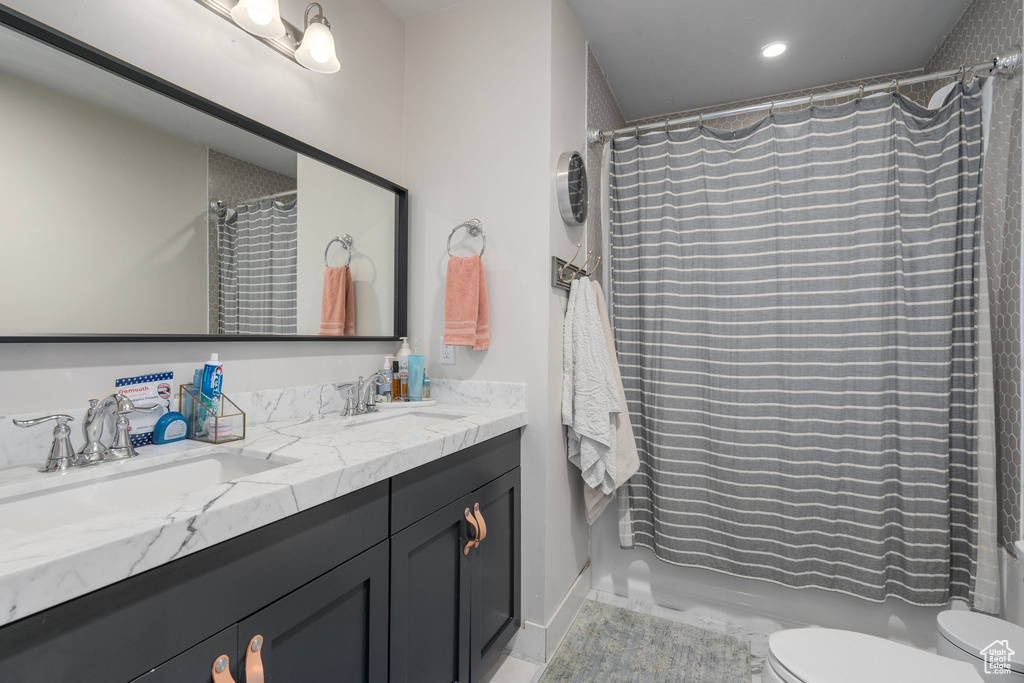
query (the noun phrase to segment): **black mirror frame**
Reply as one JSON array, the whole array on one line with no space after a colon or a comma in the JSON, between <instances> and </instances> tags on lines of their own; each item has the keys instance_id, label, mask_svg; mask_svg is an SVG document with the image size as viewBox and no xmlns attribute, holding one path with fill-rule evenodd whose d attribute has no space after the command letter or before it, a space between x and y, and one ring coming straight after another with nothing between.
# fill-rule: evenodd
<instances>
[{"instance_id":1,"label":"black mirror frame","mask_svg":"<svg viewBox=\"0 0 1024 683\"><path fill-rule=\"evenodd\" d=\"M37 40L54 48L167 97L292 150L395 193L395 255L394 334L390 336L329 337L310 335L291 335L148 334L144 335L120 334L0 336L0 343L77 342L179 342L198 341L257 342L262 341L285 342L360 342L395 341L407 335L408 315L407 307L408 269L408 189L213 102L134 66L37 21L4 5L0 5L0 25Z\"/></svg>"}]
</instances>

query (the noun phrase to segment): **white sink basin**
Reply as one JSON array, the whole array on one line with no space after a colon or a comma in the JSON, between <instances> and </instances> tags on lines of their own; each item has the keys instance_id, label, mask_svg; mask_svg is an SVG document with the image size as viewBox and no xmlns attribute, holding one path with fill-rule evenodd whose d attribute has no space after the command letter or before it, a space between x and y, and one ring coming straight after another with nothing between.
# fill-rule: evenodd
<instances>
[{"instance_id":1,"label":"white sink basin","mask_svg":"<svg viewBox=\"0 0 1024 683\"><path fill-rule=\"evenodd\" d=\"M437 414L413 411L396 413L385 418L353 427L362 430L369 430L397 434L402 434L414 431L428 429L461 419L466 416L458 415Z\"/></svg>"},{"instance_id":2,"label":"white sink basin","mask_svg":"<svg viewBox=\"0 0 1024 683\"><path fill-rule=\"evenodd\" d=\"M130 515L135 508L170 499L288 464L232 454L221 453L113 474L109 476L10 497L0 497L0 526L21 533L41 532L92 518L115 513Z\"/></svg>"}]
</instances>

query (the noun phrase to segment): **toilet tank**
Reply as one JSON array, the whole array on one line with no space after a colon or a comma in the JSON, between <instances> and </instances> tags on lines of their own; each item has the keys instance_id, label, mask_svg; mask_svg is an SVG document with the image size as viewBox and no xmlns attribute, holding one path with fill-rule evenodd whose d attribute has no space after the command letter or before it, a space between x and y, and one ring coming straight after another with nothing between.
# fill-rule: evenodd
<instances>
[{"instance_id":1,"label":"toilet tank","mask_svg":"<svg viewBox=\"0 0 1024 683\"><path fill-rule=\"evenodd\" d=\"M987 615L965 611L956 610L941 612L937 618L938 633L937 640L937 654L956 660L971 663L979 672L986 683L992 681L1006 683L1024 683L1024 629L1008 622Z\"/></svg>"}]
</instances>

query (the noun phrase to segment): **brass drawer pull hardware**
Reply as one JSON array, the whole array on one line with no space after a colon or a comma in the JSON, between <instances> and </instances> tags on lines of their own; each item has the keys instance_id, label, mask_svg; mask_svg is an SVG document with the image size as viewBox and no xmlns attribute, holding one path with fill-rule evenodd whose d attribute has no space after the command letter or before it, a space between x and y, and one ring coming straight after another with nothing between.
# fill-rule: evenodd
<instances>
[{"instance_id":1,"label":"brass drawer pull hardware","mask_svg":"<svg viewBox=\"0 0 1024 683\"><path fill-rule=\"evenodd\" d=\"M463 554L468 555L470 549L479 546L480 536L480 529L477 520L471 512L469 508L464 509L464 517L469 524L473 527L474 534L474 538L469 540L464 547Z\"/></svg>"},{"instance_id":2,"label":"brass drawer pull hardware","mask_svg":"<svg viewBox=\"0 0 1024 683\"><path fill-rule=\"evenodd\" d=\"M485 539L487 535L487 527L480 509L479 503L474 504L474 514L480 529L479 537L475 547L479 547L479 543Z\"/></svg>"},{"instance_id":3,"label":"brass drawer pull hardware","mask_svg":"<svg viewBox=\"0 0 1024 683\"><path fill-rule=\"evenodd\" d=\"M213 683L236 683L228 669L229 665L229 659L228 655L220 655L213 664L211 673Z\"/></svg>"},{"instance_id":4,"label":"brass drawer pull hardware","mask_svg":"<svg viewBox=\"0 0 1024 683\"><path fill-rule=\"evenodd\" d=\"M245 679L246 683L264 683L264 672L261 655L262 647L264 643L264 639L261 635L257 635L252 638L246 651L245 670Z\"/></svg>"}]
</instances>

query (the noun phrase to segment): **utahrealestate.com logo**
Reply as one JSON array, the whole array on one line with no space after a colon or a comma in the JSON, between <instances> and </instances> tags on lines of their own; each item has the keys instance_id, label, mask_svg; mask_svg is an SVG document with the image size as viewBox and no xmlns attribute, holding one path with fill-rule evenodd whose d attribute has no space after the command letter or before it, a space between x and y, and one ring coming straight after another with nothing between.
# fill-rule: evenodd
<instances>
[{"instance_id":1,"label":"utahrealestate.com logo","mask_svg":"<svg viewBox=\"0 0 1024 683\"><path fill-rule=\"evenodd\" d=\"M984 648L979 652L984 661L984 674L1007 674L1011 673L1010 662L1010 657L1016 653L1010 648L1007 640L997 640Z\"/></svg>"}]
</instances>

